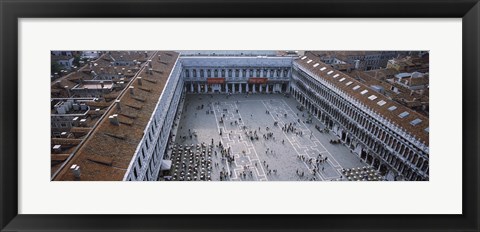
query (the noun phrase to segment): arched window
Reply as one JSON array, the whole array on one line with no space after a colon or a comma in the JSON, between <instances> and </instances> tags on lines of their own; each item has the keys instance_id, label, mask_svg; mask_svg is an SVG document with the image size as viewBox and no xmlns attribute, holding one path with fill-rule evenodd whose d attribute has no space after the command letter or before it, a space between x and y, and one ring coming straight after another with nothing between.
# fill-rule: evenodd
<instances>
[{"instance_id":1,"label":"arched window","mask_svg":"<svg viewBox=\"0 0 480 232\"><path fill-rule=\"evenodd\" d=\"M195 68L193 71L193 77L197 78L195 77L197 77L197 73Z\"/></svg>"},{"instance_id":2,"label":"arched window","mask_svg":"<svg viewBox=\"0 0 480 232\"><path fill-rule=\"evenodd\" d=\"M214 77L218 77L218 70L216 68L214 71Z\"/></svg>"},{"instance_id":3,"label":"arched window","mask_svg":"<svg viewBox=\"0 0 480 232\"><path fill-rule=\"evenodd\" d=\"M186 69L185 72L185 77L188 78L190 77L190 73L188 69Z\"/></svg>"}]
</instances>

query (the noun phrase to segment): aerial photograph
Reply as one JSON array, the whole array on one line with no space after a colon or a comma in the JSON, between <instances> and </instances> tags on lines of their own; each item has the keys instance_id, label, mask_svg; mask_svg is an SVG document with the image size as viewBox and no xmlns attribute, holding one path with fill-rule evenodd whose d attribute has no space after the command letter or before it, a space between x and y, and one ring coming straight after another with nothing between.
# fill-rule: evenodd
<instances>
[{"instance_id":1,"label":"aerial photograph","mask_svg":"<svg viewBox=\"0 0 480 232\"><path fill-rule=\"evenodd\" d=\"M429 51L416 51L335 50L327 51L297 50L211 50L134 51L130 50L78 51L63 51L51 51L50 125L51 129L51 181L429 181Z\"/></svg>"}]
</instances>

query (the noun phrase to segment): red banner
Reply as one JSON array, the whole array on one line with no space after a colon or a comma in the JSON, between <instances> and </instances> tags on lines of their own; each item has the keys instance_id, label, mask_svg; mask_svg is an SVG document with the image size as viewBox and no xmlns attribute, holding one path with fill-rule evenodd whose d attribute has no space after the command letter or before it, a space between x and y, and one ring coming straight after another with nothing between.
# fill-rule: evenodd
<instances>
[{"instance_id":1,"label":"red banner","mask_svg":"<svg viewBox=\"0 0 480 232\"><path fill-rule=\"evenodd\" d=\"M248 83L253 84L266 84L268 80L268 78L249 78Z\"/></svg>"},{"instance_id":2,"label":"red banner","mask_svg":"<svg viewBox=\"0 0 480 232\"><path fill-rule=\"evenodd\" d=\"M221 84L225 83L225 78L207 78L207 84Z\"/></svg>"}]
</instances>

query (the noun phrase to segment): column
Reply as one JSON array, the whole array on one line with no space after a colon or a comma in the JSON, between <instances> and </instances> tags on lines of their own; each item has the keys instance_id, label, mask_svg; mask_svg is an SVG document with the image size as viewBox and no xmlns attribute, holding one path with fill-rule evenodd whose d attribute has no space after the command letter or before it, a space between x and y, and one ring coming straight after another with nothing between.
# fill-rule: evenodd
<instances>
[{"instance_id":1,"label":"column","mask_svg":"<svg viewBox=\"0 0 480 232\"><path fill-rule=\"evenodd\" d=\"M249 90L249 83L247 81L246 86L246 91L248 94Z\"/></svg>"},{"instance_id":2,"label":"column","mask_svg":"<svg viewBox=\"0 0 480 232\"><path fill-rule=\"evenodd\" d=\"M256 84L253 84L253 91L251 92L256 93Z\"/></svg>"},{"instance_id":3,"label":"column","mask_svg":"<svg viewBox=\"0 0 480 232\"><path fill-rule=\"evenodd\" d=\"M239 92L242 93L242 83L239 83Z\"/></svg>"},{"instance_id":4,"label":"column","mask_svg":"<svg viewBox=\"0 0 480 232\"><path fill-rule=\"evenodd\" d=\"M191 91L193 94L194 90L194 84L192 83L190 84L191 88Z\"/></svg>"},{"instance_id":5,"label":"column","mask_svg":"<svg viewBox=\"0 0 480 232\"><path fill-rule=\"evenodd\" d=\"M198 93L201 93L201 90L199 82L197 85L198 89Z\"/></svg>"},{"instance_id":6,"label":"column","mask_svg":"<svg viewBox=\"0 0 480 232\"><path fill-rule=\"evenodd\" d=\"M209 84L205 84L204 87L205 85L205 93L208 93L208 88Z\"/></svg>"},{"instance_id":7,"label":"column","mask_svg":"<svg viewBox=\"0 0 480 232\"><path fill-rule=\"evenodd\" d=\"M229 90L229 86L228 88L229 84L230 83L225 83L226 91L228 94Z\"/></svg>"},{"instance_id":8,"label":"column","mask_svg":"<svg viewBox=\"0 0 480 232\"><path fill-rule=\"evenodd\" d=\"M414 165L417 166L421 159L422 161L424 160L420 157L418 157L416 163L415 161Z\"/></svg>"},{"instance_id":9,"label":"column","mask_svg":"<svg viewBox=\"0 0 480 232\"><path fill-rule=\"evenodd\" d=\"M266 88L266 93L269 93L269 85L267 83Z\"/></svg>"}]
</instances>

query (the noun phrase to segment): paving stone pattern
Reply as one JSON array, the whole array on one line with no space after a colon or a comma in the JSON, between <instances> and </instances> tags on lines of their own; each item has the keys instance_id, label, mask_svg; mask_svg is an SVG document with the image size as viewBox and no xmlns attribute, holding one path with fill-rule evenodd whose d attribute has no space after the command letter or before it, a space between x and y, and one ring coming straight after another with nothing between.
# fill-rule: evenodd
<instances>
[{"instance_id":1,"label":"paving stone pattern","mask_svg":"<svg viewBox=\"0 0 480 232\"><path fill-rule=\"evenodd\" d=\"M311 123L307 122L310 117L306 112L302 112L297 109L298 103L293 98L289 98L282 94L255 94L251 95L241 94L226 95L222 94L204 95L190 94L186 97L176 136L175 143L185 145L197 144L214 142L213 152L217 151L217 155L212 156L213 167L212 174L212 181L220 181L220 171L231 173L227 180L238 181L305 181L314 180L318 181L345 180L341 173L342 168L346 169L367 166L345 146L341 144L330 144L330 140L339 139L335 135L317 130L314 126L326 127L316 119L311 117ZM220 140L225 147L230 147L235 160L231 165L221 157L218 145ZM285 131L281 128L291 125L294 130ZM196 136L190 137L194 132ZM265 138L270 132L271 136Z\"/></svg>"}]
</instances>

